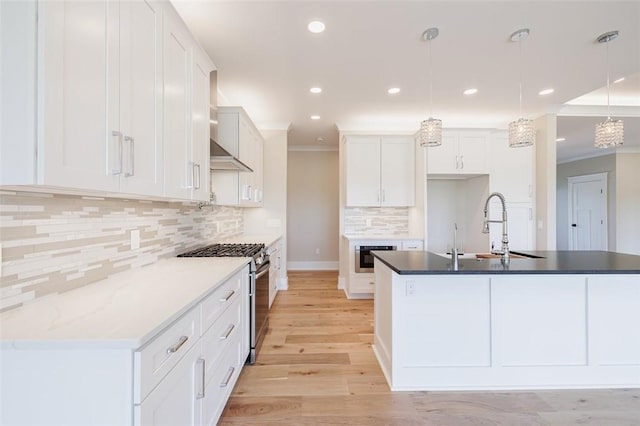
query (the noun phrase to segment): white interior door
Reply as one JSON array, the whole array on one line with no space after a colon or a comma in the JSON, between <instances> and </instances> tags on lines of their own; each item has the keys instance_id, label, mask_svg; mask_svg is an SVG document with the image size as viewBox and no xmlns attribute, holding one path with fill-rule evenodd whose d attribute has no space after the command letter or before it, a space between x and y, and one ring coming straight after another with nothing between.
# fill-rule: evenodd
<instances>
[{"instance_id":1,"label":"white interior door","mask_svg":"<svg viewBox=\"0 0 640 426\"><path fill-rule=\"evenodd\" d=\"M571 229L569 243L569 250L607 250L607 177L606 173L572 177L568 178L569 194L569 225Z\"/></svg>"}]
</instances>

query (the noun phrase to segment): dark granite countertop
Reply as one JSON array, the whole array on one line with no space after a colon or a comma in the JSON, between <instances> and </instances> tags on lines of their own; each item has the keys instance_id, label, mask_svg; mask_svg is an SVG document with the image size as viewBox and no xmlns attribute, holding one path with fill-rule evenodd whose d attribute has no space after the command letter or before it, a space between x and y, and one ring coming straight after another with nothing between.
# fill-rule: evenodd
<instances>
[{"instance_id":1,"label":"dark granite countertop","mask_svg":"<svg viewBox=\"0 0 640 426\"><path fill-rule=\"evenodd\" d=\"M426 251L373 251L373 255L397 273L403 275L473 274L640 274L640 256L603 251L529 251L525 253L541 257L539 258L513 258L506 264L502 263L500 258L479 260L473 259L459 259L459 267L457 271L452 270L451 260L435 253Z\"/></svg>"}]
</instances>

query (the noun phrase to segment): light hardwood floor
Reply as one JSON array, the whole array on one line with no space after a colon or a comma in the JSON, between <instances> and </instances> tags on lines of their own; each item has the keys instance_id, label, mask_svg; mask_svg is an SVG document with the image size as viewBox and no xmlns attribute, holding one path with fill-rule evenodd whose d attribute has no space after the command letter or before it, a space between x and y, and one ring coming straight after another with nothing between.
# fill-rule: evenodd
<instances>
[{"instance_id":1,"label":"light hardwood floor","mask_svg":"<svg viewBox=\"0 0 640 426\"><path fill-rule=\"evenodd\" d=\"M220 425L257 424L302 425L511 425L588 425L607 426L640 425L640 390L598 390L491 392L390 392L371 348L373 327L373 302L369 300L348 300L342 291L337 290L337 272L289 272L289 291L279 292L270 314L270 329L265 339L256 366L245 366L220 421Z\"/></svg>"}]
</instances>

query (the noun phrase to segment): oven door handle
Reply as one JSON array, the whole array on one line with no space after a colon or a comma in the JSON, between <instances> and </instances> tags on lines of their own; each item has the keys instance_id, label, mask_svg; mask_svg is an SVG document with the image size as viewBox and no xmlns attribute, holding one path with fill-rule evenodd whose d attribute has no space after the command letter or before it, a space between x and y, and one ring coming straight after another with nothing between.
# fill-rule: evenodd
<instances>
[{"instance_id":1,"label":"oven door handle","mask_svg":"<svg viewBox=\"0 0 640 426\"><path fill-rule=\"evenodd\" d=\"M262 269L264 270L262 271L256 275L256 280L260 278L269 272L270 267L268 265L267 267Z\"/></svg>"}]
</instances>

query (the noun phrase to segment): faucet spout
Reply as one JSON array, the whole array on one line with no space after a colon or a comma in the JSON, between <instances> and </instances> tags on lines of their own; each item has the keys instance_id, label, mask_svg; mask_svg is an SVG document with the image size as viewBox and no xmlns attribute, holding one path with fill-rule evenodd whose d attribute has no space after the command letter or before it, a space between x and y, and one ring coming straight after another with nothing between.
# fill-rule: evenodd
<instances>
[{"instance_id":1,"label":"faucet spout","mask_svg":"<svg viewBox=\"0 0 640 426\"><path fill-rule=\"evenodd\" d=\"M504 196L498 192L494 192L487 197L484 207L484 220L483 233L488 233L490 223L502 223L502 243L500 252L492 252L496 254L500 254L503 261L508 261L510 256L509 257L508 234L507 217L506 202ZM497 197L500 201L502 209L502 220L488 220L488 205L492 197Z\"/></svg>"}]
</instances>

